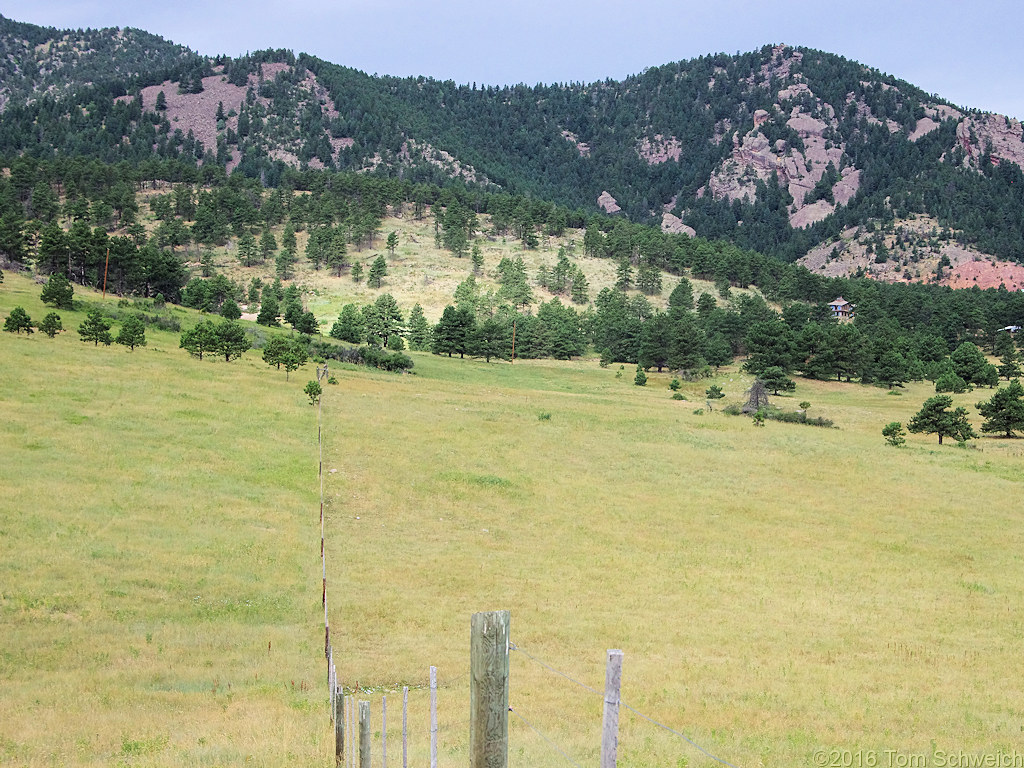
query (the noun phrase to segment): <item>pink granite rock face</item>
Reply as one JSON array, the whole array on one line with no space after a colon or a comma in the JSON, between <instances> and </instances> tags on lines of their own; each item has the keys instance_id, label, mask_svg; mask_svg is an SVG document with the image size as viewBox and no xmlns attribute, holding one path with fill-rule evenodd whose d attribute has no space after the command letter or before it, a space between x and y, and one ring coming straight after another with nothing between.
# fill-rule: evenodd
<instances>
[{"instance_id":1,"label":"pink granite rock face","mask_svg":"<svg viewBox=\"0 0 1024 768\"><path fill-rule=\"evenodd\" d=\"M603 191L597 201L598 206L607 213L612 214L620 211L621 209L614 197L608 191Z\"/></svg>"}]
</instances>

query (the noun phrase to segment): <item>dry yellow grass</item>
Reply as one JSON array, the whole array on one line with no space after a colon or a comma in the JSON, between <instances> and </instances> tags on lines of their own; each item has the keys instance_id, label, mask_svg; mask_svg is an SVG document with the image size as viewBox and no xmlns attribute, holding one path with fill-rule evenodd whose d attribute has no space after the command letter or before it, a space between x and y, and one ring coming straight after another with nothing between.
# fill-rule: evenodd
<instances>
[{"instance_id":1,"label":"dry yellow grass","mask_svg":"<svg viewBox=\"0 0 1024 768\"><path fill-rule=\"evenodd\" d=\"M1021 442L986 438L967 451L915 435L901 451L885 446L879 431L890 420L906 421L931 391L920 383L895 398L876 388L802 381L786 405L809 399L812 413L836 420L835 431L771 422L763 429L718 412L697 414L707 382L683 385L687 403L670 400L667 375L652 374L645 389L592 361L491 363L414 354L416 375L397 376L336 365L324 398L329 604L340 681L373 702L374 731L380 731L380 694L389 691L389 760L399 754L400 686L411 685L412 757L420 765L428 748L426 681L430 664L440 668L441 765L466 763L469 615L482 609L512 611L512 707L579 764L596 761L602 700L527 658L527 652L600 691L606 648L624 649L623 700L737 766L810 765L817 749L892 750L899 754L1020 749L1024 699L1013 675L1021 642ZM6 765L322 765L330 761L320 599L315 428L299 375L289 383L250 354L233 364L188 360L173 335L150 333L150 346L134 353L82 344L72 332L54 340L1 335L0 369L5 371L0 473L0 759ZM620 765L715 765L678 737L623 713ZM510 750L514 765L561 766L566 759L513 715ZM0 293L0 316L17 303L39 318L38 286L10 273ZM717 379L729 401L740 397L749 378L729 370ZM82 316L62 313L72 329Z\"/></svg>"}]
</instances>

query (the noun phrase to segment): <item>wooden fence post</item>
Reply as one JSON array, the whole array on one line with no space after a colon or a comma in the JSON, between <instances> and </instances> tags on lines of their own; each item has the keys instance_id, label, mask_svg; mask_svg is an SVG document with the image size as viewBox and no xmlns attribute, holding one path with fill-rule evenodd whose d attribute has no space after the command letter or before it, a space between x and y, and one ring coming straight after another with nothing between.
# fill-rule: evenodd
<instances>
[{"instance_id":1,"label":"wooden fence post","mask_svg":"<svg viewBox=\"0 0 1024 768\"><path fill-rule=\"evenodd\" d=\"M407 730L408 696L408 686L403 686L403 710L402 727L403 755L402 764L403 768L408 768Z\"/></svg>"},{"instance_id":2,"label":"wooden fence post","mask_svg":"<svg viewBox=\"0 0 1024 768\"><path fill-rule=\"evenodd\" d=\"M355 705L355 700L353 695L348 695L348 709L349 727L348 731L350 735L349 743L350 747L350 768L355 768L356 764L356 728Z\"/></svg>"},{"instance_id":3,"label":"wooden fence post","mask_svg":"<svg viewBox=\"0 0 1024 768\"><path fill-rule=\"evenodd\" d=\"M359 768L371 768L371 748L370 740L371 734L370 711L370 701L358 701L359 728L360 737L359 750Z\"/></svg>"},{"instance_id":4,"label":"wooden fence post","mask_svg":"<svg viewBox=\"0 0 1024 768\"><path fill-rule=\"evenodd\" d=\"M623 650L607 650L606 685L604 699L604 706L600 768L615 768L617 761L618 731L618 719L620 702L621 673L623 657Z\"/></svg>"},{"instance_id":5,"label":"wooden fence post","mask_svg":"<svg viewBox=\"0 0 1024 768\"><path fill-rule=\"evenodd\" d=\"M339 767L345 763L345 698L341 694L341 687L340 685L335 689L334 704L334 764Z\"/></svg>"},{"instance_id":6,"label":"wooden fence post","mask_svg":"<svg viewBox=\"0 0 1024 768\"><path fill-rule=\"evenodd\" d=\"M437 702L437 672L436 667L430 666L430 762L431 768L437 768L438 737Z\"/></svg>"},{"instance_id":7,"label":"wooden fence post","mask_svg":"<svg viewBox=\"0 0 1024 768\"><path fill-rule=\"evenodd\" d=\"M508 611L474 613L471 620L470 738L470 768L507 768L508 756L509 641L510 615Z\"/></svg>"}]
</instances>

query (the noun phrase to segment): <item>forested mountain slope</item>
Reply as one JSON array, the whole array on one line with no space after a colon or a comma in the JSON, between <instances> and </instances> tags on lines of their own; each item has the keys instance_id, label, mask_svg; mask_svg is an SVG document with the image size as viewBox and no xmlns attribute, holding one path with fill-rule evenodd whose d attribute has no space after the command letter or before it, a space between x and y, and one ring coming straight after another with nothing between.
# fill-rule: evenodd
<instances>
[{"instance_id":1,"label":"forested mountain slope","mask_svg":"<svg viewBox=\"0 0 1024 768\"><path fill-rule=\"evenodd\" d=\"M694 232L791 261L800 258L821 274L868 274L892 281L948 282L958 276L984 286L994 272L1010 289L1024 285L1023 274L981 258L1024 259L1024 145L1020 123L1000 116L966 111L874 69L824 52L775 45L741 55L718 54L652 68L622 81L493 87L416 78L379 77L288 51L264 51L238 59L203 57L137 30L61 31L1 20L0 43L6 53L0 124L0 154L45 157L58 153L138 163L156 158L183 158L208 172L239 171L274 187L286 166L362 171L431 183L459 183L546 199L585 213L600 209L676 231Z\"/></svg>"}]
</instances>

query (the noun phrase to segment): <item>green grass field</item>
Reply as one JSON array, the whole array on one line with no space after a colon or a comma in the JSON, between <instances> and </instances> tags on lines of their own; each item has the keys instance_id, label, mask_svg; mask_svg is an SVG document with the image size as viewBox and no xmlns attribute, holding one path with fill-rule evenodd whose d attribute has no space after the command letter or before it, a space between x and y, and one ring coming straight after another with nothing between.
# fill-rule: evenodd
<instances>
[{"instance_id":1,"label":"green grass field","mask_svg":"<svg viewBox=\"0 0 1024 768\"><path fill-rule=\"evenodd\" d=\"M986 754L1022 748L1024 699L1014 673L1024 632L1022 497L1024 442L985 438L964 449L913 434L899 451L885 445L879 430L890 420L906 421L933 390L917 383L896 398L877 388L800 380L786 407L805 399L840 428L828 430L703 412L705 382L684 385L685 402L670 400L667 375L652 374L645 389L595 361L486 363L414 353L415 375L399 376L339 366L323 397L329 605L339 680L372 702L375 730L380 731L380 695L388 693L388 764L400 761L400 686L409 684L412 764L424 765L429 744L426 712L428 667L440 670L441 765L465 765L468 753L469 619L474 611L509 609L512 626L510 763L520 766L564 766L597 762L603 698L538 665L526 652L590 687L603 689L606 649L624 649L623 700L737 767L821 765L816 750L874 751L879 764L937 752ZM333 760L327 705L320 584L316 414L301 390L313 371L303 368L288 382L251 352L238 362L194 361L177 348L177 335L148 331L149 346L134 352L82 344L73 330L85 314L61 312L69 332L55 339L0 334L3 415L0 432L0 765L327 765ZM679 737L623 712L619 765L717 766ZM18 303L40 320L39 286L9 272L0 291L0 318ZM731 401L739 399L750 378L727 369L717 380ZM987 394L957 396L967 406Z\"/></svg>"}]
</instances>

